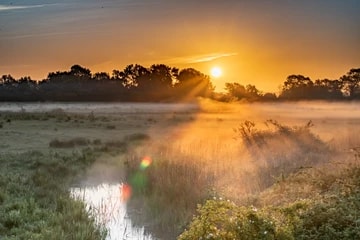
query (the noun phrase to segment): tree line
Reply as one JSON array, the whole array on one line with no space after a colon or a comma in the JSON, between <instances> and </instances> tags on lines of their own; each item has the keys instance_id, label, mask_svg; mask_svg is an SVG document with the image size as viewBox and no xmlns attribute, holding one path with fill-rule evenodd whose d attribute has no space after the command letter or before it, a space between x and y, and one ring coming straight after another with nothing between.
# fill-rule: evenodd
<instances>
[{"instance_id":1,"label":"tree line","mask_svg":"<svg viewBox=\"0 0 360 240\"><path fill-rule=\"evenodd\" d=\"M117 70L113 70L111 76L105 72L99 72L92 74L90 70L79 65L73 65L69 71L64 71L50 72L45 80L39 81L32 80L30 77L23 77L17 80L10 75L3 75L0 81L0 101L118 101L141 102L152 101L156 102L161 101L178 101L192 99L198 97L210 97L214 90L210 78L206 75L192 68L189 68L181 70L161 64L153 65L147 68L137 64L132 64L127 66L121 71Z\"/></svg>"},{"instance_id":2,"label":"tree line","mask_svg":"<svg viewBox=\"0 0 360 240\"><path fill-rule=\"evenodd\" d=\"M243 85L237 82L225 84L226 93L216 93L209 76L193 68L180 69L161 64L154 64L147 68L137 64L127 65L123 70L113 70L111 75L105 72L99 72L92 74L90 70L79 65L74 65L67 71L50 72L46 78L40 81L32 80L29 76L16 79L9 75L3 75L0 79L0 101L111 101L134 102L164 102L188 101L200 97L206 97L225 102L242 100L249 101L308 100L351 100L360 99L360 68L353 69L338 79L331 80L327 79L321 79L313 81L308 77L301 75L289 75L280 88L279 95L269 92L265 93L261 91L254 85Z\"/></svg>"},{"instance_id":3,"label":"tree line","mask_svg":"<svg viewBox=\"0 0 360 240\"><path fill-rule=\"evenodd\" d=\"M353 100L360 99L360 68L354 68L338 79L331 80L327 79L320 79L313 81L308 77L301 75L289 75L280 88L280 92L278 96L273 93L264 93L259 90L253 85L249 85L245 86L238 83L226 83L226 95L222 97L225 98L245 99L251 101L261 101L284 100Z\"/></svg>"}]
</instances>

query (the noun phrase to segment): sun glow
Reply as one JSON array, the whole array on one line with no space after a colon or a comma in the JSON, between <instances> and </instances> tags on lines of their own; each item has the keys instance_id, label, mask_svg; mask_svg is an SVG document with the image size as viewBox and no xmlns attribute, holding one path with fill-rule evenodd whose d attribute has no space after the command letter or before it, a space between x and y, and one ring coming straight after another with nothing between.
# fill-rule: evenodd
<instances>
[{"instance_id":1,"label":"sun glow","mask_svg":"<svg viewBox=\"0 0 360 240\"><path fill-rule=\"evenodd\" d=\"M213 67L211 70L211 76L217 78L221 76L222 75L222 71L221 68L217 67Z\"/></svg>"}]
</instances>

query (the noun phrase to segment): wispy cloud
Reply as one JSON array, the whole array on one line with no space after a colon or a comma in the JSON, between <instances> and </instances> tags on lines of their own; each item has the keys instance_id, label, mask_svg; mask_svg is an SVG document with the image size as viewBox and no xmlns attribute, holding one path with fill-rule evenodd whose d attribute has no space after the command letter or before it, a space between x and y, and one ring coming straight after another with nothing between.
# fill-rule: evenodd
<instances>
[{"instance_id":1,"label":"wispy cloud","mask_svg":"<svg viewBox=\"0 0 360 240\"><path fill-rule=\"evenodd\" d=\"M220 58L229 57L238 55L238 53L233 52L231 53L214 53L199 55L194 55L181 57L177 57L163 60L163 62L166 62L174 64L182 64L199 63L212 61Z\"/></svg>"},{"instance_id":2,"label":"wispy cloud","mask_svg":"<svg viewBox=\"0 0 360 240\"><path fill-rule=\"evenodd\" d=\"M220 58L234 56L238 54L236 53L217 53L213 54L203 55L197 56L193 56L193 57L189 59L188 63L194 63L207 62L215 60Z\"/></svg>"},{"instance_id":3,"label":"wispy cloud","mask_svg":"<svg viewBox=\"0 0 360 240\"><path fill-rule=\"evenodd\" d=\"M36 8L43 7L46 5L30 5L26 6L22 5L24 6L7 5L0 5L0 11L6 11L17 10L21 9Z\"/></svg>"}]
</instances>

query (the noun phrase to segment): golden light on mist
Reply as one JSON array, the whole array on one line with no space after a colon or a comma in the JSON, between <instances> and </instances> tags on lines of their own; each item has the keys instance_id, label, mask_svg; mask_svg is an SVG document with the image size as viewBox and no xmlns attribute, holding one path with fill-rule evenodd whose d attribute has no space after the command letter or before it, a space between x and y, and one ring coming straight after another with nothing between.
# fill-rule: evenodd
<instances>
[{"instance_id":1,"label":"golden light on mist","mask_svg":"<svg viewBox=\"0 0 360 240\"><path fill-rule=\"evenodd\" d=\"M210 72L212 77L217 78L221 77L222 75L222 70L221 68L216 66L217 67L213 67Z\"/></svg>"}]
</instances>

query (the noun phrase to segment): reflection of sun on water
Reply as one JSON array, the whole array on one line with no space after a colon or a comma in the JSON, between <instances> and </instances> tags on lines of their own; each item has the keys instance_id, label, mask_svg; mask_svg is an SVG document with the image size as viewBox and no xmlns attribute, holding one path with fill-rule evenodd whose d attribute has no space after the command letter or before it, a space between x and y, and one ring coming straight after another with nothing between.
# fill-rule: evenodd
<instances>
[{"instance_id":1,"label":"reflection of sun on water","mask_svg":"<svg viewBox=\"0 0 360 240\"><path fill-rule=\"evenodd\" d=\"M102 184L94 187L72 188L70 190L71 196L84 202L89 213L95 217L96 223L107 228L108 232L108 235L106 239L110 240L125 239L140 239L149 240L153 238L145 233L144 227L140 228L133 226L130 219L128 217L126 211L126 201L131 197L131 187L126 184ZM119 195L119 189L120 191L120 198Z\"/></svg>"}]
</instances>

